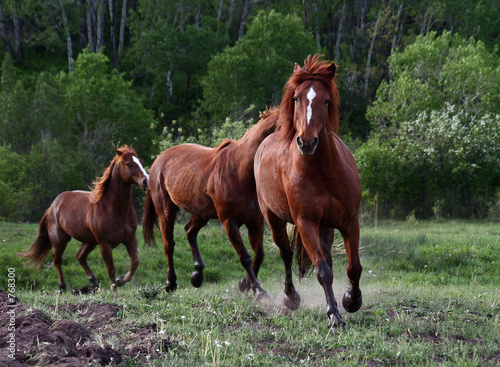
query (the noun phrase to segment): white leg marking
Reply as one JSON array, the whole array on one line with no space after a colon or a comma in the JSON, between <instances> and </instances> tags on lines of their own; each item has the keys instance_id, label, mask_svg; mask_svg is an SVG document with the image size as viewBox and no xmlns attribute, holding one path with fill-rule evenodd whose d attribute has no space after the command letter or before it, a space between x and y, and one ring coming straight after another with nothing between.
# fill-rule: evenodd
<instances>
[{"instance_id":1,"label":"white leg marking","mask_svg":"<svg viewBox=\"0 0 500 367\"><path fill-rule=\"evenodd\" d=\"M148 180L149 182L149 176L145 170L140 162L140 160L135 156L132 157L133 160L139 167Z\"/></svg>"},{"instance_id":2,"label":"white leg marking","mask_svg":"<svg viewBox=\"0 0 500 367\"><path fill-rule=\"evenodd\" d=\"M307 99L309 100L309 104L307 108L307 124L309 124L312 116L312 102L316 95L316 93L313 88L312 86L307 94Z\"/></svg>"}]
</instances>

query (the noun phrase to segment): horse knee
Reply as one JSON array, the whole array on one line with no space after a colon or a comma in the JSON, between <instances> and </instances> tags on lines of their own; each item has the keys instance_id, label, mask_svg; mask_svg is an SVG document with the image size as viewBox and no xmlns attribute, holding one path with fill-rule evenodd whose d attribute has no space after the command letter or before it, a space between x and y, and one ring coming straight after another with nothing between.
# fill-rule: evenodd
<instances>
[{"instance_id":1,"label":"horse knee","mask_svg":"<svg viewBox=\"0 0 500 367\"><path fill-rule=\"evenodd\" d=\"M333 282L333 273L331 269L328 265L326 261L323 260L318 263L317 268L317 277L320 284L325 285L329 284L330 286Z\"/></svg>"}]
</instances>

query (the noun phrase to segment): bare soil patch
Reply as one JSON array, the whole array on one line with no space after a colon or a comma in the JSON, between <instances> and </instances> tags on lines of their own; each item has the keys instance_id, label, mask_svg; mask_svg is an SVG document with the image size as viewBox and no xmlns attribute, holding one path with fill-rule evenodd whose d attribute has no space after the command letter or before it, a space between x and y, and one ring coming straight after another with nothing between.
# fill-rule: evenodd
<instances>
[{"instance_id":1,"label":"bare soil patch","mask_svg":"<svg viewBox=\"0 0 500 367\"><path fill-rule=\"evenodd\" d=\"M0 367L12 367L28 365L46 365L64 367L120 364L126 359L144 363L160 357L159 345L164 353L174 343L170 338L158 335L155 324L140 326L123 322L118 316L121 310L120 306L107 304L78 304L58 306L56 320L10 296L0 288Z\"/></svg>"}]
</instances>

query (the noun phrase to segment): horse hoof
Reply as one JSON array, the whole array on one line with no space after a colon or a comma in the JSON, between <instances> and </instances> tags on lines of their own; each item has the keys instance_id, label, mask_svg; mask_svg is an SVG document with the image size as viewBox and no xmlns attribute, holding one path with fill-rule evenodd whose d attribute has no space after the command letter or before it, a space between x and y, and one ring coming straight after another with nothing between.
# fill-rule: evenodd
<instances>
[{"instance_id":1,"label":"horse hoof","mask_svg":"<svg viewBox=\"0 0 500 367\"><path fill-rule=\"evenodd\" d=\"M124 286L123 285L127 282L125 281L123 276L121 276L115 280L115 285L118 287Z\"/></svg>"},{"instance_id":2,"label":"horse hoof","mask_svg":"<svg viewBox=\"0 0 500 367\"><path fill-rule=\"evenodd\" d=\"M351 313L355 312L359 310L362 304L362 295L360 290L359 295L359 296L353 299L351 294L348 290L344 295L342 300L343 306L346 311Z\"/></svg>"},{"instance_id":3,"label":"horse hoof","mask_svg":"<svg viewBox=\"0 0 500 367\"><path fill-rule=\"evenodd\" d=\"M203 273L200 271L194 271L192 274L191 279L191 283L194 287L198 288L201 287L201 286L203 282Z\"/></svg>"},{"instance_id":4,"label":"horse hoof","mask_svg":"<svg viewBox=\"0 0 500 367\"><path fill-rule=\"evenodd\" d=\"M248 277L244 277L240 282L239 284L239 288L240 292L244 293L249 291L251 289L250 285L250 281L249 281Z\"/></svg>"},{"instance_id":5,"label":"horse hoof","mask_svg":"<svg viewBox=\"0 0 500 367\"><path fill-rule=\"evenodd\" d=\"M177 288L177 283L175 282L171 282L167 280L167 282L165 284L165 290L167 293L174 292Z\"/></svg>"},{"instance_id":6,"label":"horse hoof","mask_svg":"<svg viewBox=\"0 0 500 367\"><path fill-rule=\"evenodd\" d=\"M60 282L59 284L59 288L61 292L64 292L66 289L66 283L64 282Z\"/></svg>"},{"instance_id":7,"label":"horse hoof","mask_svg":"<svg viewBox=\"0 0 500 367\"><path fill-rule=\"evenodd\" d=\"M345 331L349 331L345 322L342 318L338 319L334 317L331 317L329 320L328 325L330 332L334 335L335 335L335 331L339 325L341 325L343 330Z\"/></svg>"},{"instance_id":8,"label":"horse hoof","mask_svg":"<svg viewBox=\"0 0 500 367\"><path fill-rule=\"evenodd\" d=\"M291 294L292 295L288 295L284 294L283 301L286 307L291 310L295 310L299 308L301 300L300 296L296 291Z\"/></svg>"}]
</instances>

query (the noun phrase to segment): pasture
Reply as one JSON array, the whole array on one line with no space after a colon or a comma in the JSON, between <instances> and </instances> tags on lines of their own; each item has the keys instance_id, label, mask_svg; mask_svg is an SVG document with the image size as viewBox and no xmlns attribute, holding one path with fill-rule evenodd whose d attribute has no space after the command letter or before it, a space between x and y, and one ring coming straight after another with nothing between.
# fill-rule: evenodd
<instances>
[{"instance_id":1,"label":"pasture","mask_svg":"<svg viewBox=\"0 0 500 367\"><path fill-rule=\"evenodd\" d=\"M261 284L274 298L274 302L256 302L253 293L239 294L238 283L245 273L221 225L213 221L198 234L199 246L205 262L204 283L201 288L193 288L189 280L193 269L192 256L181 224L175 227L175 254L178 288L175 293L166 294L162 288L166 279L166 260L162 249L144 247L142 239L142 228L138 227L140 265L132 281L114 292L110 290L106 269L98 249L89 255L89 264L100 282L100 290L92 294L71 294L72 287L80 288L89 282L75 258L79 245L73 239L64 254L63 265L68 291L59 294L55 267L47 260L41 272L24 266L22 259L14 254L26 249L37 236L38 225L0 222L0 288L9 293L9 275L14 274L15 294L19 299L16 310L17 355L11 366L24 364L52 365L89 360L95 364L133 366L270 366L394 366L496 366L500 364L500 223L485 221L385 222L376 229L372 227L361 227L360 253L363 270L360 284L363 295L363 306L357 313L347 314L339 307L349 329L330 333L327 326L325 295L313 272L304 280L293 278L303 303L297 311L290 311L280 305L284 284L284 266L267 229L265 236L265 258L259 277ZM84 326L81 337L76 345L52 346L59 339L55 337L44 342L43 335L23 342L23 327L34 327L33 319L44 321L47 334L57 334L62 320ZM337 231L334 247L334 291L338 302L347 288L346 257ZM131 262L122 244L113 253L118 276L126 273ZM6 305L0 305L1 359L5 360Z\"/></svg>"}]
</instances>

